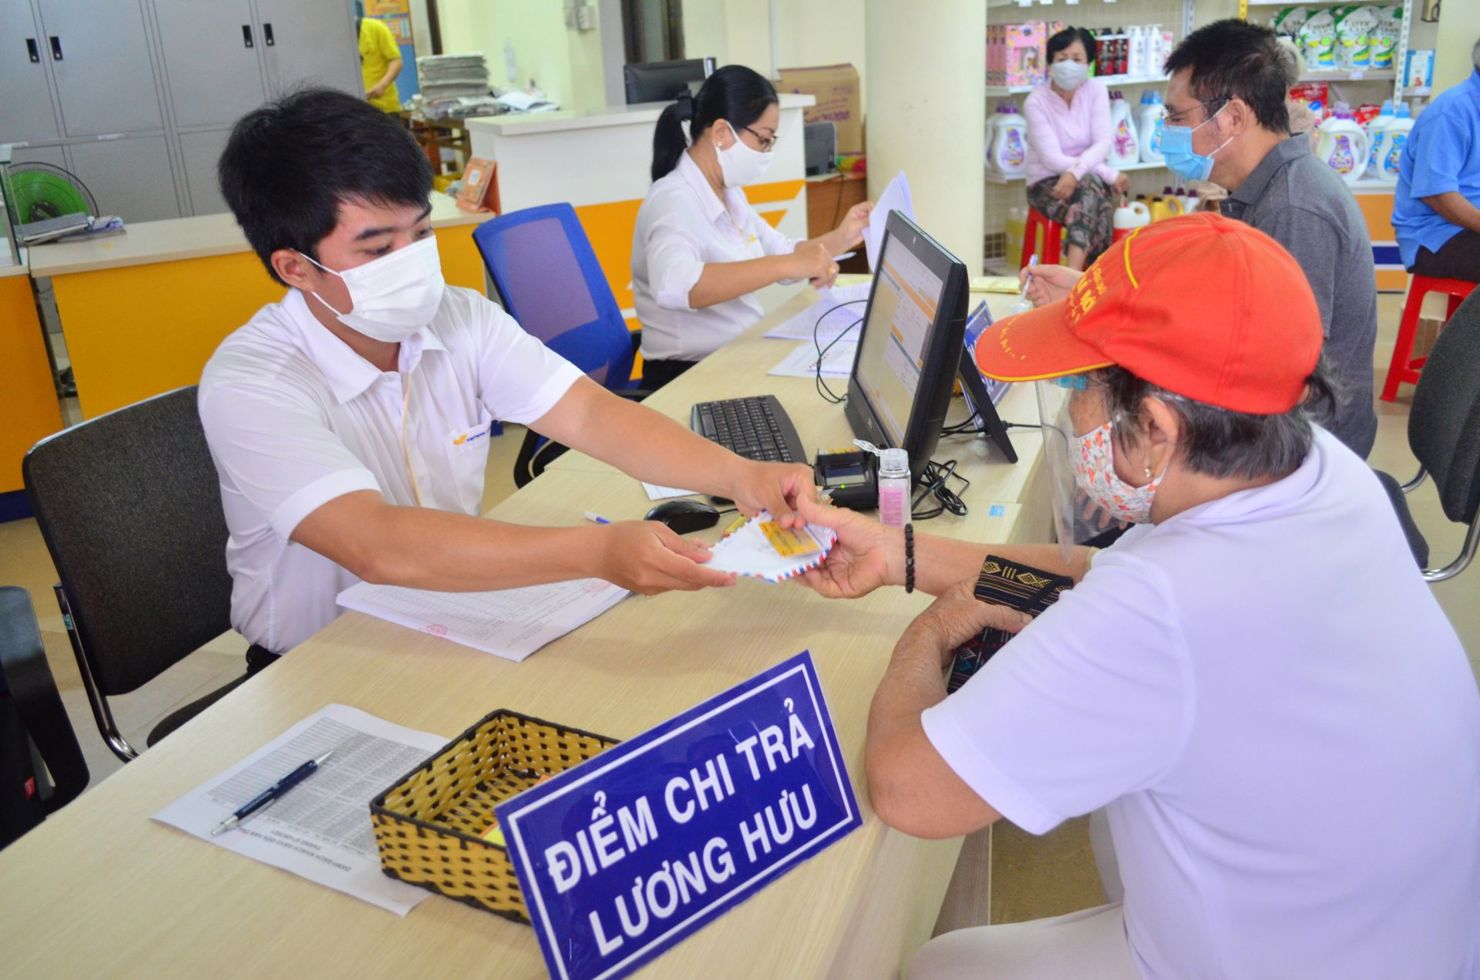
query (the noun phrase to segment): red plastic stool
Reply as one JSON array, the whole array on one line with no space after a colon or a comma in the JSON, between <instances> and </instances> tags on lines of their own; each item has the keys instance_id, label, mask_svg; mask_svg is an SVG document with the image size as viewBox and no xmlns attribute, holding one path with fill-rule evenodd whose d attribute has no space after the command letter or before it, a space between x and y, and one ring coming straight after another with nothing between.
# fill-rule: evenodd
<instances>
[{"instance_id":1,"label":"red plastic stool","mask_svg":"<svg viewBox=\"0 0 1480 980\"><path fill-rule=\"evenodd\" d=\"M1417 383L1426 357L1413 358L1411 354L1424 297L1432 291L1449 296L1446 318L1452 316L1461 303L1478 284L1463 280L1432 277L1414 274L1406 300L1392 357L1381 396L1382 400L1389 402L1395 401L1400 383Z\"/></svg>"},{"instance_id":2,"label":"red plastic stool","mask_svg":"<svg viewBox=\"0 0 1480 980\"><path fill-rule=\"evenodd\" d=\"M1043 234L1043 246L1039 256L1039 261L1044 264L1057 264L1060 260L1062 225L1053 221L1036 209L1030 208L1025 226L1023 250L1020 259L1020 268L1026 267L1030 259L1035 252L1040 228Z\"/></svg>"}]
</instances>

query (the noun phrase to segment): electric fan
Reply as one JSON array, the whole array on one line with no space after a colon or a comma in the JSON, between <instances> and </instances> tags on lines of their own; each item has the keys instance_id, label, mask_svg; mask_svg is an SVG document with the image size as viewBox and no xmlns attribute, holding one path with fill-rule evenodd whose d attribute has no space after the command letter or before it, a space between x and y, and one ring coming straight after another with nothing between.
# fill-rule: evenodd
<instances>
[{"instance_id":1,"label":"electric fan","mask_svg":"<svg viewBox=\"0 0 1480 980\"><path fill-rule=\"evenodd\" d=\"M25 224L77 213L92 215L98 214L96 200L79 178L62 168L39 162L12 163L5 171L4 197L14 224Z\"/></svg>"}]
</instances>

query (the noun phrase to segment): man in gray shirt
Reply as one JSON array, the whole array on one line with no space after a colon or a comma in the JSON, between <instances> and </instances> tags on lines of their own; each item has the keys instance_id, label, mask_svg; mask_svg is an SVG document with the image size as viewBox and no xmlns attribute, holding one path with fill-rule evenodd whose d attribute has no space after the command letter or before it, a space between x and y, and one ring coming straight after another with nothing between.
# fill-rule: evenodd
<instances>
[{"instance_id":1,"label":"man in gray shirt","mask_svg":"<svg viewBox=\"0 0 1480 980\"><path fill-rule=\"evenodd\" d=\"M1268 234L1286 248L1300 264L1318 301L1326 340L1323 353L1342 389L1336 415L1327 428L1360 456L1367 457L1376 436L1376 417L1373 405L1373 359L1376 331L1376 286L1370 239L1353 195L1335 171L1311 155L1307 135L1290 136L1286 94L1295 72L1289 54L1266 27L1224 19L1193 32L1175 49L1165 65L1171 79L1167 89L1163 150L1168 166L1188 180L1210 180L1230 191L1222 211Z\"/></svg>"}]
</instances>

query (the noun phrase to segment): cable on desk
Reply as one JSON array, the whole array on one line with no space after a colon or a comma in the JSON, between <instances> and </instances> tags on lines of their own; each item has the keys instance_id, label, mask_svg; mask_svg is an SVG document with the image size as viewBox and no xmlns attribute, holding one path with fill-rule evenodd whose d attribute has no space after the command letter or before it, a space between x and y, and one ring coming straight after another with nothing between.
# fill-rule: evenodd
<instances>
[{"instance_id":1,"label":"cable on desk","mask_svg":"<svg viewBox=\"0 0 1480 980\"><path fill-rule=\"evenodd\" d=\"M825 345L821 344L819 336L820 323L831 313L846 306L867 302L866 299L844 301L831 307L822 313L814 323L813 334L814 349L817 355L814 371L814 386L819 396L831 404L841 404L845 398L834 393L823 377L822 366L826 353L836 344L862 323L863 318L859 317L842 330L839 334Z\"/></svg>"},{"instance_id":2,"label":"cable on desk","mask_svg":"<svg viewBox=\"0 0 1480 980\"><path fill-rule=\"evenodd\" d=\"M921 485L912 503L911 519L915 521L929 520L948 512L956 516L967 516L968 509L962 497L970 486L970 480L956 472L958 461L951 459L941 462L931 461L926 464ZM935 506L921 510L921 504L932 495L935 499ZM960 487L954 490L950 485L954 480Z\"/></svg>"}]
</instances>

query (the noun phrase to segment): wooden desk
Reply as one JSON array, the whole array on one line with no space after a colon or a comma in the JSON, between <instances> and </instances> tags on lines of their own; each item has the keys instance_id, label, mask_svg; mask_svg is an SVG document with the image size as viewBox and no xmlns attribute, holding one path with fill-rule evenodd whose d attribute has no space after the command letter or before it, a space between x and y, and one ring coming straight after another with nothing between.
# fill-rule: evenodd
<instances>
[{"instance_id":1,"label":"wooden desk","mask_svg":"<svg viewBox=\"0 0 1480 980\"><path fill-rule=\"evenodd\" d=\"M46 245L30 249L30 276L52 280L83 414L89 418L183 385L197 383L204 365L224 337L245 323L262 305L280 300L285 289L269 277L230 213L132 224L126 234L92 241ZM483 265L471 238L472 227L492 216L462 212L446 194L432 194L432 221L447 282L484 291Z\"/></svg>"},{"instance_id":2,"label":"wooden desk","mask_svg":"<svg viewBox=\"0 0 1480 980\"><path fill-rule=\"evenodd\" d=\"M623 739L807 647L812 651L864 813L864 827L766 888L647 967L642 975L668 977L891 977L931 930L961 843L921 841L887 830L869 811L861 757L868 705L897 635L929 598L889 589L855 602L825 601L798 586L743 581L732 589L632 599L518 665L353 613L342 618L0 854L0 943L16 976L253 974L536 977L544 971L531 929L435 896L403 919L150 821L148 816L329 702L346 703L395 722L451 736L490 710L503 706ZM757 338L764 324L654 397L654 407L685 418L692 397L772 390L783 396L807 445L840 443L847 432L840 409L817 400L809 381L763 377L790 345ZM1028 432L1017 447L1024 460L1016 466L986 463L964 439L945 444L973 477L969 518L932 521L930 530L1002 539L1036 535L1048 516L1036 497L1037 434ZM582 456L570 454L536 481L493 510L493 517L539 524L571 524L592 508L616 518L639 515L649 505L638 483ZM1033 396L1023 389L1007 412L1026 412ZM986 505L1004 502L998 517Z\"/></svg>"}]
</instances>

